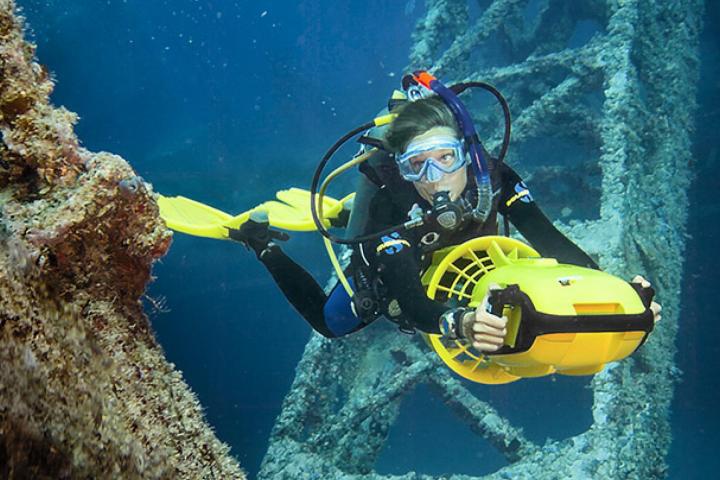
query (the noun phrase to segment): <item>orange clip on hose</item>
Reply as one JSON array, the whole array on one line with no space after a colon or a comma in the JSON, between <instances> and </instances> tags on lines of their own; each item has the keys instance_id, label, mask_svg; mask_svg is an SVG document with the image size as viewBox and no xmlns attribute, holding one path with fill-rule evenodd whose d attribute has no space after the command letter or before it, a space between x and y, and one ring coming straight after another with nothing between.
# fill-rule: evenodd
<instances>
[{"instance_id":1,"label":"orange clip on hose","mask_svg":"<svg viewBox=\"0 0 720 480\"><path fill-rule=\"evenodd\" d=\"M428 89L431 89L430 83L437 79L433 75L426 71L418 71L414 72L413 76L416 80L419 83Z\"/></svg>"}]
</instances>

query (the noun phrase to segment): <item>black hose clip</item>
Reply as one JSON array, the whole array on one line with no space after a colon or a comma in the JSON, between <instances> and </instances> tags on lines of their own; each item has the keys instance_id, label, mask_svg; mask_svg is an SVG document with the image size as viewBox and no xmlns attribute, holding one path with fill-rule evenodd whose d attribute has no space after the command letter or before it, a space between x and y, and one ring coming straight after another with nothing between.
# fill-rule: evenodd
<instances>
[{"instance_id":1,"label":"black hose clip","mask_svg":"<svg viewBox=\"0 0 720 480\"><path fill-rule=\"evenodd\" d=\"M374 288L366 270L363 266L359 266L355 268L354 277L354 281L356 286L354 294L351 299L356 316L365 323L368 324L375 320L379 315L379 304L377 292Z\"/></svg>"},{"instance_id":2,"label":"black hose clip","mask_svg":"<svg viewBox=\"0 0 720 480\"><path fill-rule=\"evenodd\" d=\"M377 318L378 303L372 291L367 289L356 289L352 298L353 307L358 318L364 323L369 323L373 321Z\"/></svg>"}]
</instances>

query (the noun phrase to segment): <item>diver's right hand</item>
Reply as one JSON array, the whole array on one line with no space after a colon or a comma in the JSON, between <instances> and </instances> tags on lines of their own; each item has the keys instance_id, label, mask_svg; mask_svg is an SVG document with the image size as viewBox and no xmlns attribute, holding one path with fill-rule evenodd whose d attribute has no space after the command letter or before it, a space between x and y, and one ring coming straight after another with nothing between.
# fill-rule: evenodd
<instances>
[{"instance_id":1,"label":"diver's right hand","mask_svg":"<svg viewBox=\"0 0 720 480\"><path fill-rule=\"evenodd\" d=\"M225 226L228 231L228 237L231 239L241 243L254 251L258 255L267 248L270 243L274 240L285 241L289 239L289 234L269 228L270 227L267 215L263 216L254 216L251 214L250 218L237 229Z\"/></svg>"},{"instance_id":2,"label":"diver's right hand","mask_svg":"<svg viewBox=\"0 0 720 480\"><path fill-rule=\"evenodd\" d=\"M470 339L474 348L481 352L492 352L496 351L503 346L505 336L507 333L507 324L508 320L506 316L499 317L487 311L488 300L488 296L486 296L480 307L473 311L467 312L463 318L462 332L464 337Z\"/></svg>"}]
</instances>

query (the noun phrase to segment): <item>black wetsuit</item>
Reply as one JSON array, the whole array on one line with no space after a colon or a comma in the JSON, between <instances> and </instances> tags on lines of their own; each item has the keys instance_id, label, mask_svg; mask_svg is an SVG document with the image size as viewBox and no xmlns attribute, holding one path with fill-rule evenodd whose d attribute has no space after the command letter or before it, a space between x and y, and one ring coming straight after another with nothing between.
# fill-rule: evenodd
<instances>
[{"instance_id":1,"label":"black wetsuit","mask_svg":"<svg viewBox=\"0 0 720 480\"><path fill-rule=\"evenodd\" d=\"M521 178L508 166L491 161L490 172L494 195L492 212L482 226L472 220L450 234L443 234L431 225L392 234L355 246L350 270L365 275L374 286L380 313L400 325L403 330L416 329L429 333L439 333L439 317L451 307L427 298L419 276L429 262L430 252L449 245L457 245L469 239L498 233L497 216L498 212L516 228L542 256L555 258L560 262L598 269L595 262L578 247L558 231L537 206ZM336 285L330 295L326 295L311 275L281 251L277 245L271 245L260 257L290 302L315 330L327 337L339 337L356 331L369 324L369 318L358 319L350 308L351 300L340 285ZM382 158L378 161L368 163L363 173L375 184L368 198L355 200L353 214L356 231L353 235L362 235L382 231L406 221L410 210L417 204L424 209L430 208L429 203L420 197L412 184L401 179L392 162ZM469 183L462 195L473 205L476 200L476 190L470 168L468 173ZM353 288L359 279L354 275Z\"/></svg>"}]
</instances>

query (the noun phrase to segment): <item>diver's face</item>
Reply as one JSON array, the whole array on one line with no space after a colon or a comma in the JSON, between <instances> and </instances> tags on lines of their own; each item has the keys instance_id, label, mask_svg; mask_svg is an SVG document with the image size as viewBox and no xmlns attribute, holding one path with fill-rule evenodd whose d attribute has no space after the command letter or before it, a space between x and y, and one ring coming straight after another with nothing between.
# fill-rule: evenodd
<instances>
[{"instance_id":1,"label":"diver's face","mask_svg":"<svg viewBox=\"0 0 720 480\"><path fill-rule=\"evenodd\" d=\"M437 181L429 182L424 179L412 183L422 198L432 203L434 195L439 192L444 191L449 192L451 200L457 200L467 185L467 168L464 167L454 172L445 174ZM421 153L412 159L412 162L418 164L418 169L427 158L432 158L442 164L455 162L453 150L445 149L439 149ZM420 135L413 138L410 143L421 141L436 136L455 136L455 132L451 128L445 127L435 127Z\"/></svg>"}]
</instances>

